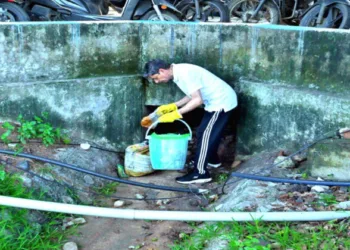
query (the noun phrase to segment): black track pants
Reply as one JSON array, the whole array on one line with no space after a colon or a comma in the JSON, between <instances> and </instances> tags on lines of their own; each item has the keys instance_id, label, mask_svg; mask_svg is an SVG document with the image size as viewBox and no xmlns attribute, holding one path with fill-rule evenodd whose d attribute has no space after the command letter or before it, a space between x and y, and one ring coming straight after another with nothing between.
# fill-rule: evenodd
<instances>
[{"instance_id":1,"label":"black track pants","mask_svg":"<svg viewBox=\"0 0 350 250\"><path fill-rule=\"evenodd\" d=\"M194 163L197 169L200 174L204 174L207 170L207 165L208 161L214 164L218 163L219 159L218 160L217 152L224 129L230 116L233 110L226 112L222 111L209 112L205 111L203 118L200 125L197 130L197 149Z\"/></svg>"}]
</instances>

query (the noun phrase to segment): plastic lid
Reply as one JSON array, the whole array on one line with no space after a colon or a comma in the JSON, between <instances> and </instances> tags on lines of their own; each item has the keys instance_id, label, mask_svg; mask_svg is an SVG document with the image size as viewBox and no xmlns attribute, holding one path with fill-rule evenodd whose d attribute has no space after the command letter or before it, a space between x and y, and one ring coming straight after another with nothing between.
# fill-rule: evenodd
<instances>
[{"instance_id":1,"label":"plastic lid","mask_svg":"<svg viewBox=\"0 0 350 250\"><path fill-rule=\"evenodd\" d=\"M190 135L190 134L186 133L188 134L176 134L172 133L164 134L160 134L152 133L151 136L151 138L162 139L188 139Z\"/></svg>"}]
</instances>

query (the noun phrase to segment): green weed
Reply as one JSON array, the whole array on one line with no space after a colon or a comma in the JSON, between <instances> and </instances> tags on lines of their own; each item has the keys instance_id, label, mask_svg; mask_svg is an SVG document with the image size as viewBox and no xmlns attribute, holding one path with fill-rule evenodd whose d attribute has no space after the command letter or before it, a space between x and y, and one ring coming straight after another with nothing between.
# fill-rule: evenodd
<instances>
[{"instance_id":1,"label":"green weed","mask_svg":"<svg viewBox=\"0 0 350 250\"><path fill-rule=\"evenodd\" d=\"M179 240L169 248L173 250L197 250L205 248L211 240L218 239L226 245L221 249L244 250L288 249L339 249L340 245L342 249L349 249L350 245L350 240L347 234L347 229L350 225L350 221L342 221L345 223L325 222L315 226L305 223L278 223L257 221L251 222L236 222L223 222L207 224L201 227L195 229L195 233L191 235L182 234Z\"/></svg>"},{"instance_id":2,"label":"green weed","mask_svg":"<svg viewBox=\"0 0 350 250\"><path fill-rule=\"evenodd\" d=\"M48 121L48 112L43 112L40 116L36 116L31 120L25 120L23 115L19 115L17 119L20 123L20 126L16 129L14 126L7 122L5 122L2 126L6 131L0 136L1 140L5 143L9 143L9 136L14 132L18 132L18 137L17 137L21 144L26 144L28 140L33 139L41 139L43 144L47 146L51 145L58 141L61 141L66 144L70 144L70 139L65 135L62 134L60 128L54 128ZM16 151L21 151L19 147Z\"/></svg>"},{"instance_id":3,"label":"green weed","mask_svg":"<svg viewBox=\"0 0 350 250\"><path fill-rule=\"evenodd\" d=\"M0 139L6 143L9 143L10 142L8 138L9 138L12 133L15 129L15 127L8 122L6 122L2 124L2 129L3 127L6 131L2 134L0 138L2 138Z\"/></svg>"},{"instance_id":4,"label":"green weed","mask_svg":"<svg viewBox=\"0 0 350 250\"><path fill-rule=\"evenodd\" d=\"M111 195L115 193L116 191L116 187L120 184L116 182L110 182L110 183L103 185L105 186L99 187L95 187L94 186L93 191L99 194L106 195Z\"/></svg>"},{"instance_id":5,"label":"green weed","mask_svg":"<svg viewBox=\"0 0 350 250\"><path fill-rule=\"evenodd\" d=\"M229 174L222 173L220 174L219 174L216 181L220 184L225 182L229 176Z\"/></svg>"},{"instance_id":6,"label":"green weed","mask_svg":"<svg viewBox=\"0 0 350 250\"><path fill-rule=\"evenodd\" d=\"M29 210L23 209L12 208L0 206L0 243L1 249L17 249L21 250L34 249L61 249L64 242L68 235L73 235L76 230L75 226L64 231L59 227L65 215L56 213L43 212L46 222L41 224L29 222L28 218L29 214ZM21 180L18 175L6 173L4 167L0 164L0 195L22 198L33 199L37 198L38 195L32 191L28 191L23 185Z\"/></svg>"},{"instance_id":7,"label":"green weed","mask_svg":"<svg viewBox=\"0 0 350 250\"><path fill-rule=\"evenodd\" d=\"M335 196L332 194L321 193L319 197L319 200L323 203L328 206L333 204L337 204L338 203Z\"/></svg>"}]
</instances>

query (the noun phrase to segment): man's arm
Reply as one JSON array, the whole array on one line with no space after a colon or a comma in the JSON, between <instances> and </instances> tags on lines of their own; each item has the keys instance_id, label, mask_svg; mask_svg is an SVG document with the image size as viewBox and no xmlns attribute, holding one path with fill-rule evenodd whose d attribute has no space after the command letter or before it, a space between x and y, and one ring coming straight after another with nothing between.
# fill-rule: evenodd
<instances>
[{"instance_id":1,"label":"man's arm","mask_svg":"<svg viewBox=\"0 0 350 250\"><path fill-rule=\"evenodd\" d=\"M178 106L178 102L179 104L183 104L181 109L178 110L181 115L182 115L198 107L203 104L202 96L201 95L200 90L194 91L191 95L192 98L187 97L187 96L176 103L177 106L180 107L182 106Z\"/></svg>"},{"instance_id":2,"label":"man's arm","mask_svg":"<svg viewBox=\"0 0 350 250\"><path fill-rule=\"evenodd\" d=\"M175 101L175 105L179 108L183 107L184 105L188 103L191 99L190 97L186 96L180 100L176 102Z\"/></svg>"}]
</instances>

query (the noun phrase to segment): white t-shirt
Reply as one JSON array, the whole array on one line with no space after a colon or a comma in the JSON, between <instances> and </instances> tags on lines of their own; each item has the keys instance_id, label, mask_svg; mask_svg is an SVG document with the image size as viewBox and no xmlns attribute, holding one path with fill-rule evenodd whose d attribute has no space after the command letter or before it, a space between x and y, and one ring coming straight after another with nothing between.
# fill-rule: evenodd
<instances>
[{"instance_id":1,"label":"white t-shirt","mask_svg":"<svg viewBox=\"0 0 350 250\"><path fill-rule=\"evenodd\" d=\"M237 106L237 96L234 90L225 82L207 70L198 66L184 63L185 64L172 64L173 68L173 80L177 85L186 95L190 97L193 92L200 90L200 91L205 107L204 109L209 112L224 110L225 112L229 111L233 109Z\"/></svg>"}]
</instances>

